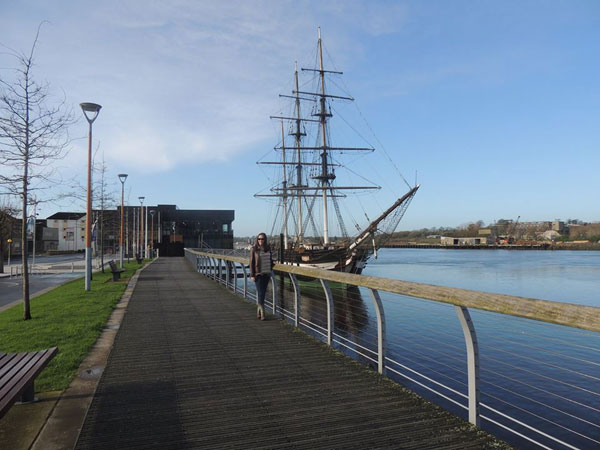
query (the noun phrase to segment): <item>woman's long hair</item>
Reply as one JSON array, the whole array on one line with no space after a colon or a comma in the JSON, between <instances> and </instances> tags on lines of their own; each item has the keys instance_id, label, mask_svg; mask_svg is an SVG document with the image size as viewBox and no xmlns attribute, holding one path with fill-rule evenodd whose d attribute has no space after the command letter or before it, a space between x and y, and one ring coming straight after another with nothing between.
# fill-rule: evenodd
<instances>
[{"instance_id":1,"label":"woman's long hair","mask_svg":"<svg viewBox=\"0 0 600 450\"><path fill-rule=\"evenodd\" d=\"M264 251L269 251L270 249L269 245L268 244L267 237L266 233L265 233L260 232L257 236L255 243L255 248L260 248ZM260 237L264 237L264 239L263 244L260 243L258 239Z\"/></svg>"}]
</instances>

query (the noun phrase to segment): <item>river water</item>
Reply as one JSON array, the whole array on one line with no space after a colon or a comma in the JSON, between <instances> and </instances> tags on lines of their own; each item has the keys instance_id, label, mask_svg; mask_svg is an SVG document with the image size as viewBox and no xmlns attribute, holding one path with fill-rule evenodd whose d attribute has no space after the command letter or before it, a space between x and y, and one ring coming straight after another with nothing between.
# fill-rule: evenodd
<instances>
[{"instance_id":1,"label":"river water","mask_svg":"<svg viewBox=\"0 0 600 450\"><path fill-rule=\"evenodd\" d=\"M594 251L488 250L428 249L384 249L379 252L378 259L370 259L364 274L417 282L483 291L595 306L600 306L600 252Z\"/></svg>"},{"instance_id":2,"label":"river water","mask_svg":"<svg viewBox=\"0 0 600 450\"><path fill-rule=\"evenodd\" d=\"M482 427L519 448L600 448L600 334L577 329L471 309L470 313L476 330L480 353L481 405ZM382 249L376 259L370 260L363 274L423 283L595 306L600 306L600 252L582 251L527 251L428 249ZM454 306L430 301L380 292L386 316L387 356L388 376L437 404L466 419L467 368L464 336ZM375 369L377 335L376 314L367 289L332 285L334 297L335 347ZM300 327L322 339L326 327L326 305L321 287L316 283L301 283ZM285 310L293 311L293 291L288 284L281 291Z\"/></svg>"}]
</instances>

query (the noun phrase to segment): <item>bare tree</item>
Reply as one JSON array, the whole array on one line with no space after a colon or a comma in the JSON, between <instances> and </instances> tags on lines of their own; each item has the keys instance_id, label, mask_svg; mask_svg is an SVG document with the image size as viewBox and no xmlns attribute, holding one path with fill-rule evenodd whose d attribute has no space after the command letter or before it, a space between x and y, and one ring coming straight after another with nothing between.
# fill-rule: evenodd
<instances>
[{"instance_id":1,"label":"bare tree","mask_svg":"<svg viewBox=\"0 0 600 450\"><path fill-rule=\"evenodd\" d=\"M106 176L108 168L104 158L104 153L102 153L102 158L98 163L94 162L93 171L99 175L93 191L94 195L94 201L100 206L96 236L97 248L99 248L101 260L101 269L104 273L104 238L106 225L110 225L110 218L105 215L106 209L112 209L116 204L114 187L114 183L108 183Z\"/></svg>"},{"instance_id":2,"label":"bare tree","mask_svg":"<svg viewBox=\"0 0 600 450\"><path fill-rule=\"evenodd\" d=\"M21 247L22 248L24 320L31 319L29 296L29 280L27 259L28 247L26 228L31 191L47 188L57 178L52 163L65 156L68 142L68 126L74 122L71 110L65 107L65 100L55 104L51 101L48 84L36 82L33 75L35 50L41 30L39 26L29 55L12 50L8 53L16 59L16 67L12 77L0 77L0 167L0 189L10 195L19 196L22 202Z\"/></svg>"}]
</instances>

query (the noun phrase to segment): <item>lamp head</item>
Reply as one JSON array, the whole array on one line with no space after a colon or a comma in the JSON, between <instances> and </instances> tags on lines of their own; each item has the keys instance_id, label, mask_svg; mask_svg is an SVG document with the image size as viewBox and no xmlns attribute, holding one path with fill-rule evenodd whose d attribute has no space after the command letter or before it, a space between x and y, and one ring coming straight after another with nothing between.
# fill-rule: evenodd
<instances>
[{"instance_id":1,"label":"lamp head","mask_svg":"<svg viewBox=\"0 0 600 450\"><path fill-rule=\"evenodd\" d=\"M151 216L154 216L155 212L155 210L150 210L149 212Z\"/></svg>"},{"instance_id":2,"label":"lamp head","mask_svg":"<svg viewBox=\"0 0 600 450\"><path fill-rule=\"evenodd\" d=\"M94 122L98 115L102 106L98 104L86 102L87 103L80 103L80 107L81 107L85 117L90 124Z\"/></svg>"},{"instance_id":3,"label":"lamp head","mask_svg":"<svg viewBox=\"0 0 600 450\"><path fill-rule=\"evenodd\" d=\"M126 180L128 176L128 174L118 174L118 178L120 179L121 183L125 183Z\"/></svg>"},{"instance_id":4,"label":"lamp head","mask_svg":"<svg viewBox=\"0 0 600 450\"><path fill-rule=\"evenodd\" d=\"M138 197L141 204L143 204L143 202L145 198L144 196L139 196L141 197Z\"/></svg>"}]
</instances>

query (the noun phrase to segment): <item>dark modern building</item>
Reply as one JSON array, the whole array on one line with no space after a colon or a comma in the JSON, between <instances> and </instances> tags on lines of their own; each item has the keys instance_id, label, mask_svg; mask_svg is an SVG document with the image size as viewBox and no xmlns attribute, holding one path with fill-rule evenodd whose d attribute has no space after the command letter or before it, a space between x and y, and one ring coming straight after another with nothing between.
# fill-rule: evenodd
<instances>
[{"instance_id":1,"label":"dark modern building","mask_svg":"<svg viewBox=\"0 0 600 450\"><path fill-rule=\"evenodd\" d=\"M188 210L178 209L176 205L147 206L148 243L154 243L153 247L159 249L161 256L183 256L185 248L198 248L203 247L229 249L233 249L233 234L232 223L235 217L235 210ZM129 237L129 243L136 241L133 230L139 230L140 225L139 216L140 206L129 206L125 208L126 222L126 233ZM143 234L145 235L145 225L142 221ZM144 206L144 221L146 216L146 206ZM120 206L118 210L120 215Z\"/></svg>"}]
</instances>

